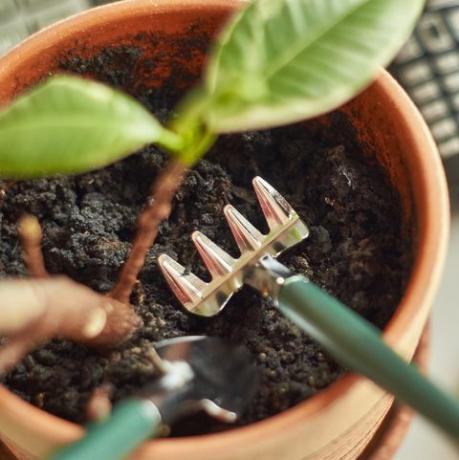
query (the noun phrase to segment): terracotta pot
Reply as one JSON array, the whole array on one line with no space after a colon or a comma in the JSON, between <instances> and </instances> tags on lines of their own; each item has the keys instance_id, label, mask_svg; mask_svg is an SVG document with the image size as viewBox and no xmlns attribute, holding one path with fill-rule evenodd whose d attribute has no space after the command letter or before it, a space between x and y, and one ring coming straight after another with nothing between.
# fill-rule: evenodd
<instances>
[{"instance_id":1,"label":"terracotta pot","mask_svg":"<svg viewBox=\"0 0 459 460\"><path fill-rule=\"evenodd\" d=\"M356 128L361 144L368 155L375 155L387 171L393 183L402 196L406 225L415 229L414 268L404 296L395 314L384 332L385 340L409 360L418 344L440 276L446 250L449 220L447 191L441 163L432 139L420 115L401 88L387 73L382 71L378 80L362 94L343 108ZM137 459L171 460L175 459L202 460L218 458L222 460L245 459L282 460L355 458L368 444L390 407L393 400L369 381L356 375L347 375L314 397L279 415L253 425L220 434L178 439L164 439L146 443L132 455ZM76 52L91 56L106 45L138 43L150 33L158 34L179 33L191 38L198 31L213 34L232 10L243 3L235 0L139 0L118 3L96 9L59 23L29 38L0 61L0 104L5 104L25 88L55 69L60 58ZM41 457L58 446L77 439L84 432L81 427L48 414L19 399L4 388L0 388L0 436L23 458ZM161 66L152 74L144 74L145 84L160 85L171 72L167 59L172 53L173 41L159 40L150 52L156 57L161 56ZM181 63L195 74L203 64L201 56L187 54ZM319 123L328 123L326 116Z\"/></svg>"}]
</instances>

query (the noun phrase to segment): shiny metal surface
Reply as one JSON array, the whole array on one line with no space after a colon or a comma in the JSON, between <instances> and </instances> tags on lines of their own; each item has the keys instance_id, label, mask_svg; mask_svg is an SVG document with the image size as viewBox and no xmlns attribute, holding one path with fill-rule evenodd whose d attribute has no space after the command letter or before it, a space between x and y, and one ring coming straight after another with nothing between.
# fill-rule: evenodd
<instances>
[{"instance_id":1,"label":"shiny metal surface","mask_svg":"<svg viewBox=\"0 0 459 460\"><path fill-rule=\"evenodd\" d=\"M227 205L223 210L229 226L241 253L240 258L234 259L208 238L200 232L195 232L192 236L193 241L212 277L212 281L208 283L203 281L169 256L165 254L159 255L158 260L160 268L172 291L187 311L196 315L209 317L218 314L226 305L234 293L238 291L244 284L247 271L258 264L260 260L267 255L276 257L283 252L308 237L309 231L298 215L280 193L259 176L253 179L254 189L270 230L265 236L231 205Z\"/></svg>"},{"instance_id":2,"label":"shiny metal surface","mask_svg":"<svg viewBox=\"0 0 459 460\"><path fill-rule=\"evenodd\" d=\"M203 410L213 417L225 422L234 422L254 395L258 383L257 372L252 356L245 347L229 343L219 338L199 336L193 336L167 340L158 343L155 348L165 365L166 371L164 375L138 393L139 397L151 400L158 408L164 423L169 424L177 419L192 413Z\"/></svg>"}]
</instances>

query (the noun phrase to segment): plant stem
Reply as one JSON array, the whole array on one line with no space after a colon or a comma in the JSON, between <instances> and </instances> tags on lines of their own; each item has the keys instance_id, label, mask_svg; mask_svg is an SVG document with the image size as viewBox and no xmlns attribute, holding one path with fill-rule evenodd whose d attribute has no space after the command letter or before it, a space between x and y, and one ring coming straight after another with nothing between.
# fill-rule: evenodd
<instances>
[{"instance_id":1,"label":"plant stem","mask_svg":"<svg viewBox=\"0 0 459 460\"><path fill-rule=\"evenodd\" d=\"M184 147L184 143L183 138L174 132L168 129L163 129L160 137L158 141L158 145L162 146L162 147L171 152L180 152Z\"/></svg>"},{"instance_id":2,"label":"plant stem","mask_svg":"<svg viewBox=\"0 0 459 460\"><path fill-rule=\"evenodd\" d=\"M154 183L150 194L151 198L148 204L139 216L137 233L127 260L122 268L118 281L110 293L110 296L122 303L128 304L134 286L137 281L138 275L143 267L147 253L156 239L159 224L170 215L173 199L184 178L187 169L186 166L177 160L172 160Z\"/></svg>"}]
</instances>

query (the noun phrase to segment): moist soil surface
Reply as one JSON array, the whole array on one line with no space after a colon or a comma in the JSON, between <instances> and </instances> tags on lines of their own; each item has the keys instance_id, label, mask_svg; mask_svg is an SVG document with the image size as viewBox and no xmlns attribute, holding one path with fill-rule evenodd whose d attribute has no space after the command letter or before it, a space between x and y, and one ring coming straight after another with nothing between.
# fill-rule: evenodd
<instances>
[{"instance_id":1,"label":"moist soil surface","mask_svg":"<svg viewBox=\"0 0 459 460\"><path fill-rule=\"evenodd\" d=\"M267 228L251 185L253 176L261 175L281 192L309 226L311 234L309 238L283 255L280 259L294 271L304 274L379 327L384 326L400 300L411 264L409 238L402 237L401 204L380 166L364 155L345 116L338 112L331 116L327 128L314 122L266 131L224 136L188 176L176 197L171 218L161 225L157 241L149 253L131 302L145 324L128 343L113 352L101 354L77 344L55 340L30 354L5 379L6 386L26 400L54 414L76 422L85 422L85 405L93 390L107 381L113 386L113 401L125 398L156 376L149 352L155 341L190 334L206 334L245 344L253 354L260 372L260 386L256 396L238 424L242 425L266 418L285 410L325 388L345 372L312 340L278 313L271 303L247 287L235 296L220 316L207 320L187 316L170 292L156 265L156 257L165 251L204 279L209 278L190 239L190 234L197 228L236 257L237 250L223 215L223 207L230 202L264 232ZM63 273L102 292L108 291L114 283L135 231L136 216L144 204L152 181L165 164L165 155L154 147L147 147L141 152L107 168L83 175L5 184L1 210L0 272L2 276L26 275L16 230L18 218L25 212L37 215L44 229L44 253L48 270L52 273ZM120 47L105 50L94 59L73 58L62 63L62 68L85 74L128 90L162 119L169 113L184 86L176 78L159 91L139 87L133 92L131 71L143 51L134 47ZM228 428L203 418L200 423L188 420L173 429L173 434L193 434ZM191 77L181 71L184 82Z\"/></svg>"}]
</instances>

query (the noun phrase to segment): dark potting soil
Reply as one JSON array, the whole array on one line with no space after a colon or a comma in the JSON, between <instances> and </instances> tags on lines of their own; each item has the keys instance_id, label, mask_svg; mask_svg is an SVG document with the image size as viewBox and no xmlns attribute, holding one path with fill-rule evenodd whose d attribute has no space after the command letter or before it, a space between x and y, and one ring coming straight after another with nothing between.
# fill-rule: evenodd
<instances>
[{"instance_id":1,"label":"dark potting soil","mask_svg":"<svg viewBox=\"0 0 459 460\"><path fill-rule=\"evenodd\" d=\"M202 277L208 278L189 236L197 228L235 256L237 251L223 215L223 207L231 202L260 229L267 230L250 182L255 175L261 175L282 193L310 227L311 237L281 257L291 269L307 276L378 326L384 326L400 300L411 264L409 237L402 237L401 204L380 166L364 156L344 115L335 112L328 127L296 125L273 130L222 137L212 151L188 176L176 197L171 218L161 225L157 241L149 254L131 302L145 323L131 341L109 354L102 355L77 344L55 340L27 356L5 379L6 385L24 399L52 413L77 422L85 422L85 405L92 391L106 381L114 386L114 401L125 397L154 378L155 372L148 352L153 343L161 339L190 334L209 334L245 344L254 355L261 375L261 385L255 398L238 424L245 424L260 420L283 411L323 389L345 372L320 347L250 288L245 288L235 296L221 315L209 320L193 318L184 313L164 282L156 264L157 255L165 251ZM20 182L7 188L1 207L0 271L2 275L26 275L16 230L17 220L25 212L36 215L44 227L44 252L48 270L53 273L63 273L102 292L108 291L114 283L135 231L136 216L144 203L151 183L165 164L165 155L152 146L106 169L78 176ZM94 59L73 58L62 63L62 68L85 74L129 90L161 118L165 118L188 80L194 78L181 69L174 69L174 78L161 90L138 87L134 90L132 73L143 52L135 47L107 48ZM179 434L209 431L226 428L204 419L197 423L183 423L174 431Z\"/></svg>"}]
</instances>

